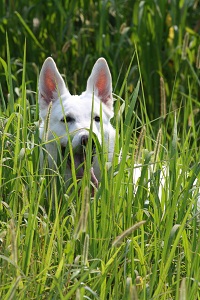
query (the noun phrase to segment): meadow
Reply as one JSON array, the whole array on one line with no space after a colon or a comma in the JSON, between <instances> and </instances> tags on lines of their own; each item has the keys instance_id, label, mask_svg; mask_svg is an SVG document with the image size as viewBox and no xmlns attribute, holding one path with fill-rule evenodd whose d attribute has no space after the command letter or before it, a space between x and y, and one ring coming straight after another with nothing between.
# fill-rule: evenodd
<instances>
[{"instance_id":1,"label":"meadow","mask_svg":"<svg viewBox=\"0 0 200 300\"><path fill-rule=\"evenodd\" d=\"M200 299L200 205L198 201L200 182L200 155L199 151L200 123L200 40L199 1L152 1L94 1L33 1L17 0L13 1L1 1L0 6L0 213L0 299L115 299L126 300L147 299L175 300ZM115 115L112 121L117 133L113 162L108 170L100 145L98 154L102 173L102 179L98 189L91 195L91 187L86 173L81 182L74 180L67 189L63 179L63 167L62 160L52 176L47 167L40 171L39 152L46 144L39 139L39 115L37 87L39 71L46 56L52 56L68 85L71 93L78 94L85 90L86 80L97 57L105 57L109 65L113 80L113 92L115 100ZM137 169L136 163L141 165L141 177L133 184L133 177ZM167 172L163 172L163 165L167 166Z\"/></svg>"}]
</instances>

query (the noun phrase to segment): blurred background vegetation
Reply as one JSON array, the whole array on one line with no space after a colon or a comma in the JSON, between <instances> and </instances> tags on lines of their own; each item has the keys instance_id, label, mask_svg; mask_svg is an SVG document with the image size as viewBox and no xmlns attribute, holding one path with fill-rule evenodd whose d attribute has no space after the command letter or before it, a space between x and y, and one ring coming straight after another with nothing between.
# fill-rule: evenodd
<instances>
[{"instance_id":1,"label":"blurred background vegetation","mask_svg":"<svg viewBox=\"0 0 200 300\"><path fill-rule=\"evenodd\" d=\"M197 116L199 111L199 92L200 82L198 78L200 63L200 35L200 4L198 0L164 0L160 1L154 0L141 1L135 0L120 1L122 0L104 1L90 0L70 1L36 0L32 1L22 0L1 0L0 5L0 57L7 62L6 31L8 36L14 87L16 91L16 98L19 94L22 80L22 64L25 38L27 45L27 63L26 80L28 92L27 96L33 106L36 102L36 96L32 91L37 91L37 76L44 60L48 55L54 58L61 73L65 75L71 93L81 93L86 85L86 80L96 59L101 56L105 57L110 67L113 79L114 92L118 95L135 50L136 50L139 58L135 55L127 80L127 90L131 93L134 89L141 73L144 89L145 102L150 120L154 120L161 116L160 105L161 99L160 77L163 77L167 103L167 113L170 107L183 106L189 94L194 100L194 109ZM8 93L4 66L0 63L0 80L5 99Z\"/></svg>"}]
</instances>

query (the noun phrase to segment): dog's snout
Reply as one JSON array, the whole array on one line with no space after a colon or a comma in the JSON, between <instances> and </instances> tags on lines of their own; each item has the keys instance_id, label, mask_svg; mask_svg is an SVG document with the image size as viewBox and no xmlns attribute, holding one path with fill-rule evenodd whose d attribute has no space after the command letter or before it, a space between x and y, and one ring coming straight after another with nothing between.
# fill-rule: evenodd
<instances>
[{"instance_id":1,"label":"dog's snout","mask_svg":"<svg viewBox=\"0 0 200 300\"><path fill-rule=\"evenodd\" d=\"M89 137L88 135L83 135L81 138L81 146L82 146L86 147L88 143ZM92 149L94 153L95 151L95 143L93 139L92 140Z\"/></svg>"},{"instance_id":2,"label":"dog's snout","mask_svg":"<svg viewBox=\"0 0 200 300\"><path fill-rule=\"evenodd\" d=\"M87 135L83 135L81 138L81 144L82 146L86 146L88 142L88 136Z\"/></svg>"}]
</instances>

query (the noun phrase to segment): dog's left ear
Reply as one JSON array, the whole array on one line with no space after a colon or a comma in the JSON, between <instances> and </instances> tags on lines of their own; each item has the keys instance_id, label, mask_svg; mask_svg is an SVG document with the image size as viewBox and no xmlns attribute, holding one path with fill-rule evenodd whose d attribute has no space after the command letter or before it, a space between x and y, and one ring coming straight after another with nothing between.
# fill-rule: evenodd
<instances>
[{"instance_id":1,"label":"dog's left ear","mask_svg":"<svg viewBox=\"0 0 200 300\"><path fill-rule=\"evenodd\" d=\"M66 94L68 97L70 94L61 75L60 74L53 59L49 56L45 61L42 67L39 77L39 103L42 108L46 107L48 106L50 102L54 102L58 100L61 95Z\"/></svg>"},{"instance_id":2,"label":"dog's left ear","mask_svg":"<svg viewBox=\"0 0 200 300\"><path fill-rule=\"evenodd\" d=\"M88 78L86 91L93 93L94 91L94 95L98 97L109 109L113 110L113 106L112 87L112 80L109 68L105 59L103 58L99 58L96 62L92 70L90 77Z\"/></svg>"}]
</instances>

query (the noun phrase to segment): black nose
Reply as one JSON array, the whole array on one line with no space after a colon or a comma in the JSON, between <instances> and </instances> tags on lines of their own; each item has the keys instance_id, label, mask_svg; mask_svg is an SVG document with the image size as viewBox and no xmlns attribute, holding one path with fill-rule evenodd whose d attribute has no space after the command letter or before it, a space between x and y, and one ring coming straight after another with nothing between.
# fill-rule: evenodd
<instances>
[{"instance_id":1,"label":"black nose","mask_svg":"<svg viewBox=\"0 0 200 300\"><path fill-rule=\"evenodd\" d=\"M83 135L81 138L81 144L82 146L86 146L88 142L88 136L87 135Z\"/></svg>"}]
</instances>

